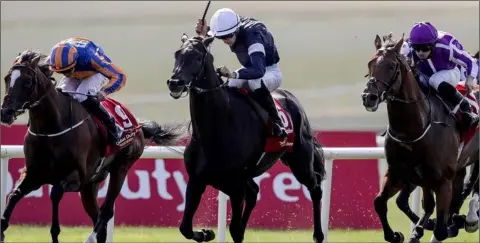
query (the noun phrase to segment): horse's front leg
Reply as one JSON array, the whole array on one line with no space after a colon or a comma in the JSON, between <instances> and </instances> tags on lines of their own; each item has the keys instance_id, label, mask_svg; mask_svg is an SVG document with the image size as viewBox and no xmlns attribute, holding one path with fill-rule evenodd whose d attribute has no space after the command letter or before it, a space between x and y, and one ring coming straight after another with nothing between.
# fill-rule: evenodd
<instances>
[{"instance_id":1,"label":"horse's front leg","mask_svg":"<svg viewBox=\"0 0 480 243\"><path fill-rule=\"evenodd\" d=\"M473 193L473 196L469 203L468 212L466 216L465 228L466 232L471 233L473 233L477 231L479 227L479 207L480 209L479 200L479 194L478 190ZM477 187L478 189L478 184Z\"/></svg>"},{"instance_id":2,"label":"horse's front leg","mask_svg":"<svg viewBox=\"0 0 480 243\"><path fill-rule=\"evenodd\" d=\"M448 230L447 225L449 214L450 205L452 200L452 180L443 180L435 190L436 200L436 207L437 213L436 222L431 242L436 242L445 240L448 236Z\"/></svg>"},{"instance_id":3,"label":"horse's front leg","mask_svg":"<svg viewBox=\"0 0 480 243\"><path fill-rule=\"evenodd\" d=\"M418 221L412 233L409 243L419 243L424 234L424 230L426 226L429 221L430 216L432 215L435 207L435 200L432 191L426 188L423 188L423 202L424 214L422 218Z\"/></svg>"},{"instance_id":4,"label":"horse's front leg","mask_svg":"<svg viewBox=\"0 0 480 243\"><path fill-rule=\"evenodd\" d=\"M8 197L6 207L3 213L0 224L1 226L1 237L0 242L4 243L5 237L4 233L9 225L9 221L12 213L17 203L26 195L33 191L39 189L42 184L35 180L33 177L26 174L25 177L11 193Z\"/></svg>"},{"instance_id":5,"label":"horse's front leg","mask_svg":"<svg viewBox=\"0 0 480 243\"><path fill-rule=\"evenodd\" d=\"M50 193L50 199L52 203L52 220L50 232L51 234L52 243L57 243L59 242L58 237L60 233L59 212L59 204L64 194L64 191L62 186L58 183L58 184L53 185L52 189Z\"/></svg>"},{"instance_id":6,"label":"horse's front leg","mask_svg":"<svg viewBox=\"0 0 480 243\"><path fill-rule=\"evenodd\" d=\"M392 197L399 191L402 189L403 184L397 180L388 175L390 174L388 170L384 178L383 187L381 191L377 196L374 201L375 210L381 222L384 234L384 238L387 242L400 243L404 241L404 235L400 232L394 232L389 224L387 217L387 212L388 210L387 205L387 201Z\"/></svg>"},{"instance_id":7,"label":"horse's front leg","mask_svg":"<svg viewBox=\"0 0 480 243\"><path fill-rule=\"evenodd\" d=\"M480 209L479 200L479 179L478 175L479 167L479 162L477 161L471 168L471 174L468 182L466 186L470 190L465 190L464 192L465 196L464 197L465 199L472 190L472 198L469 203L469 207L468 212L466 216L465 223L465 229L467 233L472 233L478 230L479 226L479 207Z\"/></svg>"},{"instance_id":8,"label":"horse's front leg","mask_svg":"<svg viewBox=\"0 0 480 243\"><path fill-rule=\"evenodd\" d=\"M98 243L105 243L107 238L107 226L109 221L114 215L114 207L115 201L121 190L129 169L133 162L122 159L124 157L118 157L111 163L115 165L124 164L121 166L112 168L109 181L107 193L106 197L101 207L98 216L98 220L95 225L92 233L87 238L86 242L94 242L95 237L97 242ZM97 191L95 184L83 185L83 193L84 207L88 207L91 212L90 214L93 220L95 216L96 206L96 194L93 193ZM89 200L88 205L85 205L85 200Z\"/></svg>"},{"instance_id":9,"label":"horse's front leg","mask_svg":"<svg viewBox=\"0 0 480 243\"><path fill-rule=\"evenodd\" d=\"M190 177L186 187L185 206L181 224L180 225L179 230L183 236L187 239L192 239L198 242L207 242L212 240L216 237L213 231L209 229L203 229L199 231L193 231L193 219L201 200L201 198L206 189L206 184L199 180L194 177Z\"/></svg>"}]
</instances>

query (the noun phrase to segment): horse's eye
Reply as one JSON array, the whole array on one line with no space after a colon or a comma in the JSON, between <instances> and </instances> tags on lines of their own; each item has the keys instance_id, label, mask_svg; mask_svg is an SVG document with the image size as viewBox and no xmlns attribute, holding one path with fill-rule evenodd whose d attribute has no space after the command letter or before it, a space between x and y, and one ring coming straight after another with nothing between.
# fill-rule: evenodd
<instances>
[{"instance_id":1,"label":"horse's eye","mask_svg":"<svg viewBox=\"0 0 480 243\"><path fill-rule=\"evenodd\" d=\"M24 82L23 85L25 88L31 88L32 86L32 82Z\"/></svg>"}]
</instances>

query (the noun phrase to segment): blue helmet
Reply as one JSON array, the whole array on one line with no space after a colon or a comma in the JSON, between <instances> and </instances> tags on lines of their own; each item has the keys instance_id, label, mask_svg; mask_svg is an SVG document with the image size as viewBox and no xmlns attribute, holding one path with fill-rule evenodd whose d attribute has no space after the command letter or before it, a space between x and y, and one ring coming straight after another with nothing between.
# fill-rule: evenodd
<instances>
[{"instance_id":1,"label":"blue helmet","mask_svg":"<svg viewBox=\"0 0 480 243\"><path fill-rule=\"evenodd\" d=\"M430 44L435 43L438 39L438 32L436 28L431 24L428 22L417 22L413 27L410 33L409 40L410 44L416 45L423 44Z\"/></svg>"}]
</instances>

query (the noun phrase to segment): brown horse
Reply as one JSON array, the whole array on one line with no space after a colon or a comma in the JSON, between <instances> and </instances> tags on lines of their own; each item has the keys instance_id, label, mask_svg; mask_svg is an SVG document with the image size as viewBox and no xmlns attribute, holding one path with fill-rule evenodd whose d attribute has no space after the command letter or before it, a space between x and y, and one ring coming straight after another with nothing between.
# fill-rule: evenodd
<instances>
[{"instance_id":1,"label":"brown horse","mask_svg":"<svg viewBox=\"0 0 480 243\"><path fill-rule=\"evenodd\" d=\"M457 128L457 123L455 119L447 110L443 102L429 86L424 93L418 83L405 57L400 54L403 41L403 37L397 42L390 40L384 44L377 34L374 43L377 51L374 57L368 62L369 74L369 80L362 96L363 104L368 111L376 111L380 103L385 101L387 105L389 124L384 146L387 160L389 166L382 190L375 199L375 208L383 227L385 240L389 242L402 242L404 237L400 232L394 232L389 225L387 217L387 201L407 184L420 185L423 190L425 215L418 221L417 226L412 234L411 242L418 242L422 236L424 228L435 207L435 202L432 191L436 194L437 221L433 232L437 240L443 240L450 236L447 227L453 184L463 184L463 176L456 177L457 171L462 170L468 165L456 162L462 137Z\"/></svg>"},{"instance_id":2,"label":"brown horse","mask_svg":"<svg viewBox=\"0 0 480 243\"><path fill-rule=\"evenodd\" d=\"M7 204L1 220L1 242L4 242L4 232L8 227L9 220L16 204L27 194L45 184L54 185L51 196L52 204L52 242L57 242L60 229L58 218L58 206L64 192L80 191L83 206L94 224L94 229L91 236L96 236L97 242L106 242L107 234L106 227L108 222L113 216L114 203L121 189L129 169L142 154L147 139L152 139L159 145L175 144L181 133L176 133L176 129L166 130L153 121L138 122L124 106L110 98L101 103L108 109L118 111L113 116L125 130L123 135L116 147L107 146L105 137L106 129L95 117L91 117L83 107L68 94L64 94L55 88L55 83L51 72L45 63L47 55L27 50L20 55L5 77L6 92L1 109L1 122L8 125L12 124L18 115L24 113L28 108L29 126L24 142L26 167L18 185L9 196ZM106 179L108 172L110 176L107 195L101 208L97 206L97 194L99 183Z\"/></svg>"}]
</instances>

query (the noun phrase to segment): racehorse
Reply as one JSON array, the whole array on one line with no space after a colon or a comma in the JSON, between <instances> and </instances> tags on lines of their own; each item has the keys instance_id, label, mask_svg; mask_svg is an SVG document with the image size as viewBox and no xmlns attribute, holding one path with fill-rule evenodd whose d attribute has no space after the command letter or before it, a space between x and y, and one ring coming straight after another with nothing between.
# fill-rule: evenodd
<instances>
[{"instance_id":1,"label":"racehorse","mask_svg":"<svg viewBox=\"0 0 480 243\"><path fill-rule=\"evenodd\" d=\"M185 92L189 93L190 113L193 133L184 153L184 159L189 179L186 191L186 205L179 230L186 239L192 239L198 242L213 240L215 236L212 230L193 231L192 221L206 187L208 184L230 196L232 215L229 231L234 242L242 242L249 217L255 206L259 189L253 178L267 171L280 158L290 169L299 182L308 188L313 204L314 231L313 235L315 242L322 242L324 238L321 226L320 211L320 204L322 196L321 182L325 177L323 150L316 140L306 115L297 98L288 91L280 89L273 92L279 113L287 130L288 138L283 140L267 135L271 122L267 117L267 113L251 100L246 89L229 88L217 74L214 67L214 58L208 49L214 38L197 36L189 39L187 35L183 34L181 48L175 52L175 67L172 77L166 82L172 97L177 100Z\"/></svg>"},{"instance_id":2,"label":"racehorse","mask_svg":"<svg viewBox=\"0 0 480 243\"><path fill-rule=\"evenodd\" d=\"M447 226L453 185L463 185L463 177L455 176L457 172L474 162L469 160L469 164L457 163L461 142L468 143L470 136L462 136L457 129L456 119L447 110L444 103L435 93L436 91L429 87L421 87L418 83L404 56L399 53L404 40L403 36L398 42L389 41L384 43L377 34L374 43L377 51L374 57L368 62L369 78L362 96L363 104L367 111L375 112L381 102L386 102L389 122L384 145L387 161L389 166L382 190L375 199L375 209L381 221L385 240L389 242L402 242L404 237L400 232L395 232L391 229L386 215L387 209L387 201L408 183L421 186L423 190L425 215L418 221L410 242L418 242L423 234L423 230L435 206L432 190L436 196L437 219L434 230L434 235L437 240L443 240L449 237Z\"/></svg>"},{"instance_id":3,"label":"racehorse","mask_svg":"<svg viewBox=\"0 0 480 243\"><path fill-rule=\"evenodd\" d=\"M52 223L51 230L52 242L57 242L60 229L58 218L58 207L64 192L80 192L83 206L95 226L89 238L91 241L96 236L97 242L106 242L107 233L106 229L107 223L113 216L114 203L121 189L129 169L142 154L147 140L151 139L159 145L175 144L182 134L175 129L164 128L153 121L138 122L128 109L117 101L109 98L101 103L112 113L119 125L123 127L124 133L116 146L106 145L106 128L97 118L90 116L80 103L74 100L69 94L65 94L55 88L56 83L46 63L47 55L28 50L20 55L4 79L6 86L4 101L1 107L1 122L8 125L12 124L18 115L22 114L28 109L29 119L28 132L25 137L24 146L26 165L17 185L9 196L7 204L1 220L1 243L5 240L4 232L8 227L9 220L16 204L27 194L45 184L53 185L50 197L52 201ZM100 209L97 204L97 193L99 184L106 178L109 172L110 176L107 195Z\"/></svg>"}]
</instances>

